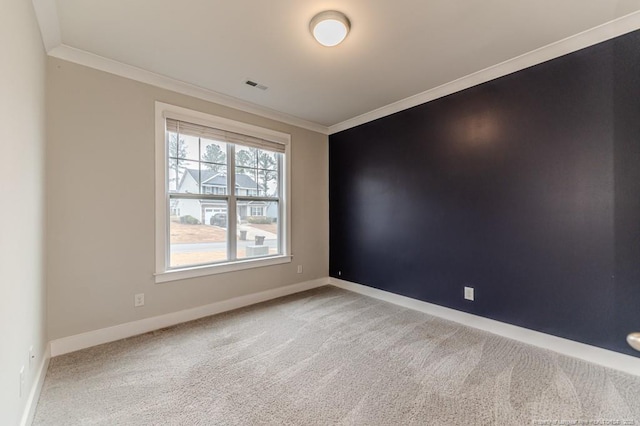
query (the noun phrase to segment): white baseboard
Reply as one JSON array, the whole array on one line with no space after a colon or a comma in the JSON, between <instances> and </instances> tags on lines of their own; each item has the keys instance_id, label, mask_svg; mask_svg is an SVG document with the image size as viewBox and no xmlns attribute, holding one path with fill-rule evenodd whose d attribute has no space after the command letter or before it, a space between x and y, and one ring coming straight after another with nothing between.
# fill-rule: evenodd
<instances>
[{"instance_id":1,"label":"white baseboard","mask_svg":"<svg viewBox=\"0 0 640 426\"><path fill-rule=\"evenodd\" d=\"M328 283L334 286L425 313L528 344L547 349L569 356L635 375L640 376L640 358L581 343L517 326L414 299L366 286L334 278L330 278Z\"/></svg>"},{"instance_id":2,"label":"white baseboard","mask_svg":"<svg viewBox=\"0 0 640 426\"><path fill-rule=\"evenodd\" d=\"M32 424L42 388L47 372L50 359L50 346L46 345L38 371L30 392L27 401L20 424L20 426L29 426Z\"/></svg>"},{"instance_id":3,"label":"white baseboard","mask_svg":"<svg viewBox=\"0 0 640 426\"><path fill-rule=\"evenodd\" d=\"M366 286L334 278L322 278L234 298L203 306L145 319L54 340L50 342L50 346L43 360L36 383L32 391L22 424L30 424L25 421L32 417L49 361L49 353L52 357L137 335L212 315L236 309L330 284L331 285L432 315L478 329L607 367L640 376L640 358L627 355L521 327L471 314Z\"/></svg>"},{"instance_id":4,"label":"white baseboard","mask_svg":"<svg viewBox=\"0 0 640 426\"><path fill-rule=\"evenodd\" d=\"M248 295L238 297L194 308L131 322L57 339L50 342L52 357L145 333L178 324L251 305L326 285L329 279L325 277Z\"/></svg>"}]
</instances>

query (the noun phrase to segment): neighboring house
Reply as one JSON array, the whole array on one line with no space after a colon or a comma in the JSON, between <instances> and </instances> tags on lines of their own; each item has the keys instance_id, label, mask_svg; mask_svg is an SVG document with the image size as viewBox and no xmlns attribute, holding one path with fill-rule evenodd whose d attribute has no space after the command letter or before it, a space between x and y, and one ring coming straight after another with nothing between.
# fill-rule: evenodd
<instances>
[{"instance_id":1,"label":"neighboring house","mask_svg":"<svg viewBox=\"0 0 640 426\"><path fill-rule=\"evenodd\" d=\"M227 178L226 174L208 170L201 171L192 169L187 169L178 185L178 192L183 193L225 195ZM173 199L170 207L172 215L181 216L191 215L204 224L210 224L211 218L215 213L227 213L227 207L225 202L213 200ZM278 209L268 205L275 203L267 203L260 201L251 201L238 204L237 213L242 221L248 216L265 216ZM236 195L247 196L257 196L257 183L250 176L243 174L236 174ZM197 183L201 178L201 192Z\"/></svg>"}]
</instances>

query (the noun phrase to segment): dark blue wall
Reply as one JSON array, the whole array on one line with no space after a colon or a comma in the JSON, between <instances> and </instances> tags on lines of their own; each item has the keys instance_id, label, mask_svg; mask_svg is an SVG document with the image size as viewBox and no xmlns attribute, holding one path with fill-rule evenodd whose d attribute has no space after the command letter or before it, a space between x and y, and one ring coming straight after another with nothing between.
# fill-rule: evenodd
<instances>
[{"instance_id":1,"label":"dark blue wall","mask_svg":"<svg viewBox=\"0 0 640 426\"><path fill-rule=\"evenodd\" d=\"M457 93L330 136L330 272L332 276L555 335L638 356L624 340L630 331L640 331L640 32L635 32ZM463 285L475 286L476 301L463 300Z\"/></svg>"}]
</instances>

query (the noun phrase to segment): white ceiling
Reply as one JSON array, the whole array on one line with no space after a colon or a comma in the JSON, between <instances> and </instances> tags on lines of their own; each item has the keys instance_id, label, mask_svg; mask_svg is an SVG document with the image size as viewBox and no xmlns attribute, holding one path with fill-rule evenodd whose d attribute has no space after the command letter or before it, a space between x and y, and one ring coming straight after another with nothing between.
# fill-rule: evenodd
<instances>
[{"instance_id":1,"label":"white ceiling","mask_svg":"<svg viewBox=\"0 0 640 426\"><path fill-rule=\"evenodd\" d=\"M62 44L246 101L325 126L331 126L441 85L639 10L640 0L259 0L112 0L106 1L56 0ZM333 48L321 47L308 32L308 22L318 11L336 9L345 13L352 21L352 30L343 44ZM263 91L244 85L247 77L270 87Z\"/></svg>"}]
</instances>

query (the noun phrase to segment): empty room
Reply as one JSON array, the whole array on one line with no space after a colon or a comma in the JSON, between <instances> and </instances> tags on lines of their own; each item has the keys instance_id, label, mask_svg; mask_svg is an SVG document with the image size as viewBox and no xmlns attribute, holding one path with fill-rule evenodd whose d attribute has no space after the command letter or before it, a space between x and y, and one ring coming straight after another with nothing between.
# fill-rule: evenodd
<instances>
[{"instance_id":1,"label":"empty room","mask_svg":"<svg viewBox=\"0 0 640 426\"><path fill-rule=\"evenodd\" d=\"M466 0L334 1L2 0L0 34L5 42L0 77L1 158L0 179L0 425L640 425L640 0Z\"/></svg>"}]
</instances>

